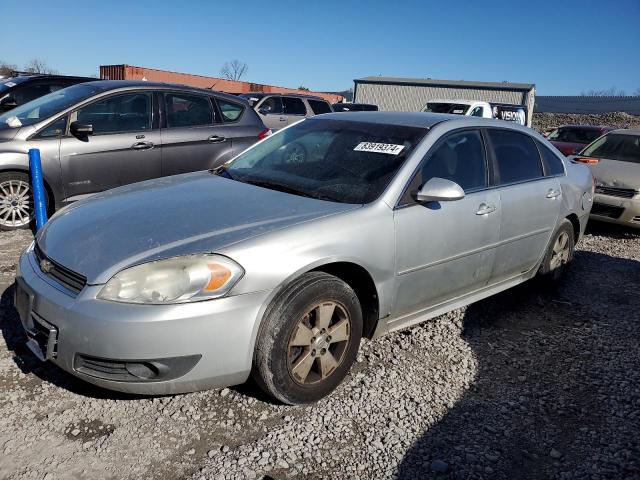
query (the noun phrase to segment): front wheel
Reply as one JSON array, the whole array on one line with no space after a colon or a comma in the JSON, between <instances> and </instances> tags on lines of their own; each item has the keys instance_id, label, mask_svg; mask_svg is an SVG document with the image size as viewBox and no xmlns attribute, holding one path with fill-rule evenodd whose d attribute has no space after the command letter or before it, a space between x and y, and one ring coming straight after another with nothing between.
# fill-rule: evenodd
<instances>
[{"instance_id":1,"label":"front wheel","mask_svg":"<svg viewBox=\"0 0 640 480\"><path fill-rule=\"evenodd\" d=\"M4 173L0 173L0 230L15 230L28 228L34 216L33 209L33 197L28 175L20 172L8 172Z\"/></svg>"},{"instance_id":2,"label":"front wheel","mask_svg":"<svg viewBox=\"0 0 640 480\"><path fill-rule=\"evenodd\" d=\"M285 404L297 404L314 402L324 397L336 388L347 374L357 354L362 334L362 314L360 304L354 291L345 283L336 277L322 272L309 272L290 284L277 298L267 311L257 340L253 374L257 382L265 392Z\"/></svg>"},{"instance_id":3,"label":"front wheel","mask_svg":"<svg viewBox=\"0 0 640 480\"><path fill-rule=\"evenodd\" d=\"M568 220L564 219L552 238L538 273L538 276L543 285L551 286L560 282L566 273L573 259L575 245L573 224Z\"/></svg>"}]
</instances>

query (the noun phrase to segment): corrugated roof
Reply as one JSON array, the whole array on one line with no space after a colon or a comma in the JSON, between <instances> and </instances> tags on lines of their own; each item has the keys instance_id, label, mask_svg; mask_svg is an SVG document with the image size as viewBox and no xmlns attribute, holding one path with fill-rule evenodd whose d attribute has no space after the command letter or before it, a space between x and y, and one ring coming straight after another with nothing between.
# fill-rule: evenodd
<instances>
[{"instance_id":1,"label":"corrugated roof","mask_svg":"<svg viewBox=\"0 0 640 480\"><path fill-rule=\"evenodd\" d=\"M595 114L613 112L625 112L632 115L640 115L640 96L536 96L534 111L538 112L553 113L576 113Z\"/></svg>"},{"instance_id":2,"label":"corrugated roof","mask_svg":"<svg viewBox=\"0 0 640 480\"><path fill-rule=\"evenodd\" d=\"M528 91L535 88L535 84L503 82L489 82L458 80L442 80L418 78L385 77L381 76L370 76L358 79L354 79L354 83L376 83L399 84L413 85L436 86L469 87L493 89L523 90Z\"/></svg>"}]
</instances>

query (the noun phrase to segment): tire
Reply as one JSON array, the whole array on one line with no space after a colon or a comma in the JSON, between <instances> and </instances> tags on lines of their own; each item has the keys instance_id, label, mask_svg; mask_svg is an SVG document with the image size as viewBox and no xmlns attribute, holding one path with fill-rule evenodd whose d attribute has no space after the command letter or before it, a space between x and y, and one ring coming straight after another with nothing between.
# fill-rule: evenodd
<instances>
[{"instance_id":1,"label":"tire","mask_svg":"<svg viewBox=\"0 0 640 480\"><path fill-rule=\"evenodd\" d=\"M257 339L254 360L253 376L259 386L268 394L280 402L291 405L315 402L331 393L341 382L347 374L357 354L361 339L363 322L360 304L354 291L345 283L336 277L322 272L309 272L296 279L281 292L266 311Z\"/></svg>"},{"instance_id":2,"label":"tire","mask_svg":"<svg viewBox=\"0 0 640 480\"><path fill-rule=\"evenodd\" d=\"M34 220L33 203L33 196L30 182L30 178L27 174L20 172L4 172L0 174L0 230L5 231L24 229L28 229Z\"/></svg>"},{"instance_id":3,"label":"tire","mask_svg":"<svg viewBox=\"0 0 640 480\"><path fill-rule=\"evenodd\" d=\"M573 224L565 218L553 236L550 242L538 272L537 277L542 286L551 287L556 286L564 277L573 259L575 244Z\"/></svg>"}]
</instances>

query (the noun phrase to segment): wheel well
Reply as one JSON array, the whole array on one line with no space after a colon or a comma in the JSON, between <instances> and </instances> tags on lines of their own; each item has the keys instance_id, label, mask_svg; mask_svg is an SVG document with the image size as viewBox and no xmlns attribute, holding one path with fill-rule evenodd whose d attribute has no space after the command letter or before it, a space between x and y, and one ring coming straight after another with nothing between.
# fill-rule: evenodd
<instances>
[{"instance_id":1,"label":"wheel well","mask_svg":"<svg viewBox=\"0 0 640 480\"><path fill-rule=\"evenodd\" d=\"M572 223L574 232L574 243L577 243L579 239L580 233L580 223L577 215L575 214L571 214L566 217L571 223Z\"/></svg>"},{"instance_id":2,"label":"wheel well","mask_svg":"<svg viewBox=\"0 0 640 480\"><path fill-rule=\"evenodd\" d=\"M47 210L52 214L55 209L55 204L56 200L52 190L46 179L42 178L49 203ZM27 169L16 168L12 168L12 169L0 171L0 173L22 173L27 175L31 179L30 175L30 171Z\"/></svg>"},{"instance_id":3,"label":"wheel well","mask_svg":"<svg viewBox=\"0 0 640 480\"><path fill-rule=\"evenodd\" d=\"M371 338L376 328L379 316L379 300L376 287L374 282L367 270L356 264L348 262L337 262L316 267L313 271L321 271L335 276L339 278L349 285L355 292L362 307L363 319L363 337Z\"/></svg>"}]
</instances>

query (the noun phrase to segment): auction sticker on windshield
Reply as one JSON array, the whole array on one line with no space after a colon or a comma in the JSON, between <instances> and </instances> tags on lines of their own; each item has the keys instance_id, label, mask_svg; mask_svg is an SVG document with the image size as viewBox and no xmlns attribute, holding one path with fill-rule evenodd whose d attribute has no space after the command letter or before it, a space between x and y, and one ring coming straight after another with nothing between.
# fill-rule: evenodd
<instances>
[{"instance_id":1,"label":"auction sticker on windshield","mask_svg":"<svg viewBox=\"0 0 640 480\"><path fill-rule=\"evenodd\" d=\"M388 154L393 155L397 155L404 149L403 145L381 143L365 142L360 142L354 149L354 151L371 152Z\"/></svg>"}]
</instances>

